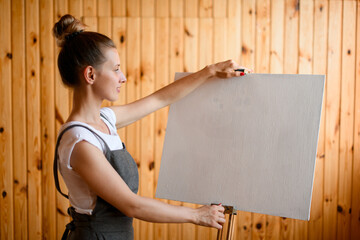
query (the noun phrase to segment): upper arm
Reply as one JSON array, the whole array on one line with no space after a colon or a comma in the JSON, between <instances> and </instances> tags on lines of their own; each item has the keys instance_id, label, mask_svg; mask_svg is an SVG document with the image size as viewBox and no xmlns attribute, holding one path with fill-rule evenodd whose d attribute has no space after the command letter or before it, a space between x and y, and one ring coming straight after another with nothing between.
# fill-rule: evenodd
<instances>
[{"instance_id":1,"label":"upper arm","mask_svg":"<svg viewBox=\"0 0 360 240\"><path fill-rule=\"evenodd\" d=\"M120 176L114 169L99 149L84 140L75 145L70 160L72 168L76 171L96 194L128 216L132 216L131 210L135 207L137 195L132 192Z\"/></svg>"}]
</instances>

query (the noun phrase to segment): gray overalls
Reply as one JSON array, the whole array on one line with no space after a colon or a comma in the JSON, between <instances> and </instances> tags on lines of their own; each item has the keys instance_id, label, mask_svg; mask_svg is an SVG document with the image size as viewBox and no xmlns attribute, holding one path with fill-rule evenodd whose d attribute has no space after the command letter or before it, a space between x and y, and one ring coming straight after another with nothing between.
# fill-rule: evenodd
<instances>
[{"instance_id":1,"label":"gray overalls","mask_svg":"<svg viewBox=\"0 0 360 240\"><path fill-rule=\"evenodd\" d=\"M127 216L98 196L94 210L92 215L82 214L77 213L73 207L68 207L68 212L73 220L67 225L64 233L62 239L75 239L79 240L84 239L90 240L95 239L113 239L126 240L135 238L132 225L133 219ZM55 151L54 164L54 175L56 188L64 197L68 198L68 196L61 192L59 184L57 166L58 146L63 135L66 131L74 127L83 127L87 129L95 135L100 140L104 143L106 149L105 154L106 158L128 186L135 194L138 192L138 182L139 180L137 166L133 159L126 149L124 144L122 149L111 151L107 144L99 135L86 126L75 124L68 127L61 132L58 137ZM103 118L108 119L102 115Z\"/></svg>"}]
</instances>

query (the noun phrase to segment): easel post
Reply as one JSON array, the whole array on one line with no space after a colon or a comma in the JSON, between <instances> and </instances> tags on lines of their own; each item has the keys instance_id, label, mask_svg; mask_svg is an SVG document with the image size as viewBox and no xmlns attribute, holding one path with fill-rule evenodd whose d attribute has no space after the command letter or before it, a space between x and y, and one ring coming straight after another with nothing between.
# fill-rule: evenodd
<instances>
[{"instance_id":1,"label":"easel post","mask_svg":"<svg viewBox=\"0 0 360 240\"><path fill-rule=\"evenodd\" d=\"M227 229L226 240L232 240L234 231L235 214L236 216L237 214L237 213L236 209L232 206L223 206L225 209L224 214L229 214L229 218L228 225ZM223 234L223 232L224 228L220 229L222 230L218 230L217 239L218 240L222 240Z\"/></svg>"}]
</instances>

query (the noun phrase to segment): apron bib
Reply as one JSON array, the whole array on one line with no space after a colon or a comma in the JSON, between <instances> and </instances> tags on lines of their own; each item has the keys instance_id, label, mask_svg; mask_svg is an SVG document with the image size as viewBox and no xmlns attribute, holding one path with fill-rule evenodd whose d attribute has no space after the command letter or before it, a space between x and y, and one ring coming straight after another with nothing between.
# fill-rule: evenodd
<instances>
[{"instance_id":1,"label":"apron bib","mask_svg":"<svg viewBox=\"0 0 360 240\"><path fill-rule=\"evenodd\" d=\"M105 239L114 240L112 239L126 240L135 238L132 224L133 218L128 217L114 207L98 196L94 210L92 215L83 214L77 213L73 207L68 207L68 212L73 220L67 225L64 233L62 239L86 239L90 240L95 239ZM58 148L61 138L66 131L74 127L81 127L85 128L91 132L100 140L105 144L105 157L120 176L132 191L137 195L138 189L138 185L139 179L137 165L126 149L124 144L122 149L111 151L105 141L96 133L88 127L79 124L75 124L68 127L61 132L58 137L55 151L54 164L54 175L56 188L64 197L68 198L68 196L61 192L58 177L57 164ZM107 121L108 121L106 117L102 115Z\"/></svg>"}]
</instances>

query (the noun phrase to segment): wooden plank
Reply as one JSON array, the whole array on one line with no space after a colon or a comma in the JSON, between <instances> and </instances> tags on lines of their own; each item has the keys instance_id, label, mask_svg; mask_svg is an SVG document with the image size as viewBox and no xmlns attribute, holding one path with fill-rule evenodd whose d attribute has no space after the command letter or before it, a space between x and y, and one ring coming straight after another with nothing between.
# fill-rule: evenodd
<instances>
[{"instance_id":1,"label":"wooden plank","mask_svg":"<svg viewBox=\"0 0 360 240\"><path fill-rule=\"evenodd\" d=\"M199 0L199 16L202 18L208 18L213 16L213 1L211 0Z\"/></svg>"},{"instance_id":2,"label":"wooden plank","mask_svg":"<svg viewBox=\"0 0 360 240\"><path fill-rule=\"evenodd\" d=\"M184 0L169 0L170 2L170 17L183 17L184 13Z\"/></svg>"},{"instance_id":3,"label":"wooden plank","mask_svg":"<svg viewBox=\"0 0 360 240\"><path fill-rule=\"evenodd\" d=\"M183 45L184 39L183 40L184 27L184 23L183 18L170 18L170 47L169 72L169 76L170 82L174 81L175 72L179 72L183 71L184 67L183 59L184 53ZM168 231L169 235L169 239L179 240L182 239L182 224L169 224L169 228ZM169 201L170 204L177 205L183 205L179 202L175 201Z\"/></svg>"},{"instance_id":4,"label":"wooden plank","mask_svg":"<svg viewBox=\"0 0 360 240\"><path fill-rule=\"evenodd\" d=\"M0 100L0 166L0 192L1 190L0 205L1 210L0 215L0 239L12 239L14 236L14 217L13 210L14 206L13 201L13 156L12 152L13 148L12 140L12 114L11 73L12 62L11 41L11 3L8 1L1 1L0 4L1 13L0 20L0 39L1 43L0 50L1 54L0 61L0 75L1 79Z\"/></svg>"},{"instance_id":5,"label":"wooden plank","mask_svg":"<svg viewBox=\"0 0 360 240\"><path fill-rule=\"evenodd\" d=\"M360 237L360 182L360 47L360 5L358 1L357 6L357 12L356 45L356 55L355 90L355 95L354 128L354 157L353 161L352 184L352 188L351 223L351 227L350 234L351 240L359 239Z\"/></svg>"},{"instance_id":6,"label":"wooden plank","mask_svg":"<svg viewBox=\"0 0 360 240\"><path fill-rule=\"evenodd\" d=\"M55 187L53 173L53 156L55 149L54 143L56 142L55 127L55 116L52 114L55 106L54 87L54 45L52 34L50 30L54 24L48 19L53 19L53 2L44 0L40 0L40 5L40 82L41 86L40 90L41 116L41 142L42 174L42 195L43 199L42 206L43 210L42 220L43 238L48 239L56 239L56 207L54 204L56 200L55 197Z\"/></svg>"},{"instance_id":7,"label":"wooden plank","mask_svg":"<svg viewBox=\"0 0 360 240\"><path fill-rule=\"evenodd\" d=\"M168 85L169 81L169 29L169 18L156 18L155 41L155 89L157 90ZM154 151L155 171L154 186L157 186L157 183L159 174L161 159L167 122L168 112L168 107L155 111L155 128ZM167 224L160 224L154 223L154 238L158 240L164 240L168 239L168 228ZM167 203L167 200L160 200L162 201Z\"/></svg>"},{"instance_id":8,"label":"wooden plank","mask_svg":"<svg viewBox=\"0 0 360 240\"><path fill-rule=\"evenodd\" d=\"M112 0L112 5L111 10L112 8L112 16L115 17L125 17L126 15L126 4L127 0Z\"/></svg>"},{"instance_id":9,"label":"wooden plank","mask_svg":"<svg viewBox=\"0 0 360 240\"><path fill-rule=\"evenodd\" d=\"M156 17L169 17L169 11L170 13L169 6L169 0L157 0L156 3L155 12L156 10Z\"/></svg>"},{"instance_id":10,"label":"wooden plank","mask_svg":"<svg viewBox=\"0 0 360 240\"><path fill-rule=\"evenodd\" d=\"M241 25L239 24L240 20L240 14L239 16L231 17L232 18L227 18L227 45L226 43L227 51L226 49L227 53L226 57L229 59L234 59L237 63L241 65Z\"/></svg>"},{"instance_id":11,"label":"wooden plank","mask_svg":"<svg viewBox=\"0 0 360 240\"><path fill-rule=\"evenodd\" d=\"M184 38L184 72L194 72L198 71L198 38L199 40L198 18L185 18L184 27L185 31ZM189 223L183 225L182 239L196 239L196 225ZM188 203L184 203L184 206L196 209L197 205Z\"/></svg>"},{"instance_id":12,"label":"wooden plank","mask_svg":"<svg viewBox=\"0 0 360 240\"><path fill-rule=\"evenodd\" d=\"M86 31L90 31L97 32L98 30L98 18L96 17L83 17L83 23L87 25Z\"/></svg>"},{"instance_id":13,"label":"wooden plank","mask_svg":"<svg viewBox=\"0 0 360 240\"><path fill-rule=\"evenodd\" d=\"M213 39L214 37L213 52L213 57L214 62L218 62L227 60L228 59L227 54L227 38L226 40L227 34L227 28L224 26L227 26L227 19L225 18L214 18L214 32Z\"/></svg>"},{"instance_id":14,"label":"wooden plank","mask_svg":"<svg viewBox=\"0 0 360 240\"><path fill-rule=\"evenodd\" d=\"M255 72L258 73L269 73L270 47L270 1L257 1L256 6L256 39ZM262 214L254 213L252 221L252 239L265 239L266 233L266 216Z\"/></svg>"},{"instance_id":15,"label":"wooden plank","mask_svg":"<svg viewBox=\"0 0 360 240\"><path fill-rule=\"evenodd\" d=\"M354 99L355 77L355 60L356 38L356 1L343 1L343 15L342 38L342 59L341 82L340 129L339 163L339 181L337 215L337 239L350 239L351 211L352 174L353 156L353 150L354 144L353 140L354 120Z\"/></svg>"},{"instance_id":16,"label":"wooden plank","mask_svg":"<svg viewBox=\"0 0 360 240\"><path fill-rule=\"evenodd\" d=\"M271 2L271 31L270 62L270 69L271 73L283 73L283 60L284 62L283 53L284 38L283 40L284 32L284 11L285 9L284 0L275 0Z\"/></svg>"},{"instance_id":17,"label":"wooden plank","mask_svg":"<svg viewBox=\"0 0 360 240\"><path fill-rule=\"evenodd\" d=\"M15 127L13 129L13 146L17 146L13 150L14 188L14 239L28 239L28 230L27 226L28 221L27 208L27 181L26 136L26 110L26 104L25 97L26 95L25 68L25 6L24 1L12 1L11 24L11 39L13 48L10 57L12 57L12 108L12 122ZM9 115L1 113L1 116L7 116ZM6 42L1 40L2 43L6 46ZM0 109L6 109L2 105ZM2 32L0 36L5 36ZM2 141L0 145L4 146ZM1 7L2 10L7 8ZM7 95L1 94L2 97Z\"/></svg>"},{"instance_id":18,"label":"wooden plank","mask_svg":"<svg viewBox=\"0 0 360 240\"><path fill-rule=\"evenodd\" d=\"M96 17L97 13L97 0L83 0L83 16L90 17Z\"/></svg>"},{"instance_id":19,"label":"wooden plank","mask_svg":"<svg viewBox=\"0 0 360 240\"><path fill-rule=\"evenodd\" d=\"M327 93L326 104L326 120L325 124L326 128L325 132L326 138L325 150L324 189L324 224L323 228L324 234L324 239L336 239L337 219L338 184L339 145L340 97L341 62L342 14L342 2L330 1L329 4L329 15L328 44L328 53L327 84L326 95Z\"/></svg>"},{"instance_id":20,"label":"wooden plank","mask_svg":"<svg viewBox=\"0 0 360 240\"><path fill-rule=\"evenodd\" d=\"M300 74L312 74L312 69L313 61L312 63L313 51L313 16L314 6L312 1L301 0L299 4L299 43L298 70ZM308 239L308 222L299 220L294 220L294 239Z\"/></svg>"},{"instance_id":21,"label":"wooden plank","mask_svg":"<svg viewBox=\"0 0 360 240\"><path fill-rule=\"evenodd\" d=\"M227 9L227 17L229 18L240 17L241 15L241 1L237 0L228 0ZM240 19L238 23L240 26Z\"/></svg>"},{"instance_id":22,"label":"wooden plank","mask_svg":"<svg viewBox=\"0 0 360 240\"><path fill-rule=\"evenodd\" d=\"M213 49L213 45L214 41L212 35L213 37L214 29L214 22L212 18L200 18L199 21L199 47L198 51L199 57L198 55L199 69L200 69L208 65L213 63L213 51L210 51ZM210 237L210 229L205 227L200 226L196 226L197 233L197 239L209 239ZM200 1L200 5L202 4Z\"/></svg>"},{"instance_id":23,"label":"wooden plank","mask_svg":"<svg viewBox=\"0 0 360 240\"><path fill-rule=\"evenodd\" d=\"M283 37L284 33L284 17L285 5L284 0L272 0L270 8L271 8L270 27L271 27L270 38L270 73L283 73L283 62L284 60L283 55L284 47L283 45L284 41ZM266 216L266 239L280 239L280 233L281 221L280 217L272 216Z\"/></svg>"},{"instance_id":24,"label":"wooden plank","mask_svg":"<svg viewBox=\"0 0 360 240\"><path fill-rule=\"evenodd\" d=\"M155 15L155 0L141 0L141 16L144 17L154 17Z\"/></svg>"},{"instance_id":25,"label":"wooden plank","mask_svg":"<svg viewBox=\"0 0 360 240\"><path fill-rule=\"evenodd\" d=\"M214 41L212 36L214 31L213 28L214 23L212 18L203 18L199 19L199 53L198 51L199 57L199 68L201 68L205 67L205 66L213 63L213 52L208 49L213 49L213 43Z\"/></svg>"},{"instance_id":26,"label":"wooden plank","mask_svg":"<svg viewBox=\"0 0 360 240\"><path fill-rule=\"evenodd\" d=\"M56 134L58 133L61 126L66 120L69 115L70 107L70 97L71 97L69 89L64 86L61 79L58 69L58 67L55 67L55 77L54 75L55 83L55 111L55 115L56 123L55 121ZM61 239L63 233L65 229L66 224L70 222L70 218L67 213L67 209L69 206L69 201L56 191L56 206L57 210L56 214L57 218L56 220L57 224L57 230L56 239ZM55 2L55 13L53 22L57 22L60 18L60 17L68 12L68 6L66 1L61 1L59 0ZM64 193L68 192L67 188L61 176L59 178L60 187ZM54 63L56 63L58 55L60 48L56 47L55 50L55 56Z\"/></svg>"},{"instance_id":27,"label":"wooden plank","mask_svg":"<svg viewBox=\"0 0 360 240\"><path fill-rule=\"evenodd\" d=\"M140 97L140 86L139 88L140 80L140 18L128 18L127 21L127 53L126 57L127 61L126 69L127 73L126 102L128 103L132 102L136 100ZM138 169L140 166L140 125L138 121L126 127L126 145L128 150L134 159L138 166ZM135 239L140 239L140 221L135 218L134 223ZM139 187L139 192L141 192L143 187L141 184ZM142 180L140 175L139 182L143 181Z\"/></svg>"},{"instance_id":28,"label":"wooden plank","mask_svg":"<svg viewBox=\"0 0 360 240\"><path fill-rule=\"evenodd\" d=\"M39 1L28 1L24 4L26 4L25 12L26 16L26 79L27 93L26 97L27 101L27 149L29 149L27 154L28 160L28 196L29 236L30 239L39 239L42 235L42 187L41 174L42 170L41 147L40 99L40 90L39 47Z\"/></svg>"},{"instance_id":29,"label":"wooden plank","mask_svg":"<svg viewBox=\"0 0 360 240\"><path fill-rule=\"evenodd\" d=\"M308 225L309 229L309 239L312 240L323 239L323 200L324 194L323 190L324 184L324 168L325 146L325 114L326 90L323 97L322 114L320 125L318 145L316 160L314 181L311 205L310 221ZM313 74L326 74L327 64L327 30L328 8L328 3L326 0L314 1L314 35L313 46L317 47L313 51ZM325 90L327 83L327 79L325 82Z\"/></svg>"},{"instance_id":30,"label":"wooden plank","mask_svg":"<svg viewBox=\"0 0 360 240\"><path fill-rule=\"evenodd\" d=\"M126 18L122 17L114 17L112 27L113 27L112 32L113 39L119 53L120 59L120 66L121 70L126 77L126 46L127 42L126 31ZM127 84L123 85L122 86L121 92L117 101L113 102L113 105L122 105L126 103L126 90ZM123 142L126 142L125 128L118 129L118 131L120 137Z\"/></svg>"},{"instance_id":31,"label":"wooden plank","mask_svg":"<svg viewBox=\"0 0 360 240\"><path fill-rule=\"evenodd\" d=\"M69 14L73 15L76 18L80 20L83 14L83 1L81 0L70 0L68 1L69 9Z\"/></svg>"},{"instance_id":32,"label":"wooden plank","mask_svg":"<svg viewBox=\"0 0 360 240\"><path fill-rule=\"evenodd\" d=\"M257 15L256 16L256 42L255 69L254 69L256 73L269 73L270 49L270 5L270 0L264 1L257 1L256 8Z\"/></svg>"},{"instance_id":33,"label":"wooden plank","mask_svg":"<svg viewBox=\"0 0 360 240\"><path fill-rule=\"evenodd\" d=\"M198 16L199 2L197 1L189 0L185 0L184 7L185 17L193 18L197 18Z\"/></svg>"},{"instance_id":34,"label":"wooden plank","mask_svg":"<svg viewBox=\"0 0 360 240\"><path fill-rule=\"evenodd\" d=\"M298 74L298 49L299 45L298 41L299 35L299 0L290 0L285 2L285 13L284 20L285 18L284 39L284 56L283 69L284 73ZM282 218L281 221L280 235L281 235L283 239L291 239L294 237L294 233L295 223L293 219Z\"/></svg>"},{"instance_id":35,"label":"wooden plank","mask_svg":"<svg viewBox=\"0 0 360 240\"><path fill-rule=\"evenodd\" d=\"M140 15L140 0L127 0L127 3L126 16L131 17L139 17Z\"/></svg>"},{"instance_id":36,"label":"wooden plank","mask_svg":"<svg viewBox=\"0 0 360 240\"><path fill-rule=\"evenodd\" d=\"M112 0L101 0L97 2L97 17L110 17L111 15Z\"/></svg>"},{"instance_id":37,"label":"wooden plank","mask_svg":"<svg viewBox=\"0 0 360 240\"><path fill-rule=\"evenodd\" d=\"M227 1L219 0L213 0L213 17L216 18L225 18L227 15Z\"/></svg>"},{"instance_id":38,"label":"wooden plank","mask_svg":"<svg viewBox=\"0 0 360 240\"><path fill-rule=\"evenodd\" d=\"M107 36L110 38L112 38L112 18L110 17L98 17L97 20L97 28L98 32ZM106 100L104 100L101 106L101 107L105 107L113 105L112 104L110 101Z\"/></svg>"},{"instance_id":39,"label":"wooden plank","mask_svg":"<svg viewBox=\"0 0 360 240\"><path fill-rule=\"evenodd\" d=\"M284 73L289 73L294 74L298 73L298 44L299 32L298 34L299 26L299 4L298 0L292 0L288 1L285 1L285 20L284 55Z\"/></svg>"},{"instance_id":40,"label":"wooden plank","mask_svg":"<svg viewBox=\"0 0 360 240\"><path fill-rule=\"evenodd\" d=\"M242 15L241 28L242 44L241 51L242 53L241 58L242 60L241 65L245 66L249 68L254 69L255 65L255 20L256 22L255 15L255 0L250 1L242 0ZM251 239L252 233L252 221L253 217L251 213L248 212L238 211L237 222L236 221L237 229L235 232L239 239Z\"/></svg>"},{"instance_id":41,"label":"wooden plank","mask_svg":"<svg viewBox=\"0 0 360 240\"><path fill-rule=\"evenodd\" d=\"M141 149L140 156L140 160L141 190L140 195L152 198L154 195L154 125L154 114L151 114L140 120L140 145ZM141 97L144 97L154 92L155 88L154 79L155 41L155 22L154 18L141 18L141 52L140 75L140 79ZM143 239L154 239L154 228L153 223L141 221L140 226L141 231L140 238Z\"/></svg>"}]
</instances>

